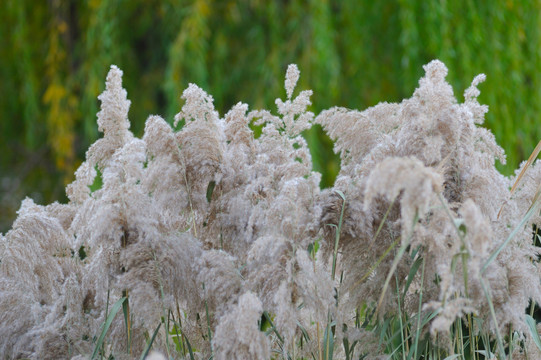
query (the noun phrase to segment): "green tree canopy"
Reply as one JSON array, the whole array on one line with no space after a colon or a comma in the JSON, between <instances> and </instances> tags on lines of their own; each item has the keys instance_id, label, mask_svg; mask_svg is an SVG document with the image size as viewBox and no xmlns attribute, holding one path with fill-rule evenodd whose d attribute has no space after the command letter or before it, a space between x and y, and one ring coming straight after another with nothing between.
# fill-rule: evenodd
<instances>
[{"instance_id":1,"label":"green tree canopy","mask_svg":"<svg viewBox=\"0 0 541 360\"><path fill-rule=\"evenodd\" d=\"M475 75L482 72L488 76L479 100L490 107L486 123L508 154L508 164L499 168L508 174L530 153L541 136L538 118L541 113L541 58L541 4L529 1L506 1L476 2L471 0L430 2L415 0L364 1L290 0L267 1L253 0L230 1L212 0L130 0L51 1L7 0L0 3L0 37L4 43L0 50L0 117L0 220L0 232L9 227L22 197L30 195L40 202L64 199L63 188L73 177L73 170L84 156L84 151L98 136L96 123L97 95L103 90L105 76L111 64L116 64L127 73L125 86L132 103L130 118L134 132L141 135L148 114L161 114L170 122L181 107L180 94L189 83L195 83L214 95L215 106L222 114L238 101L247 102L251 108L272 107L275 98L284 96L282 79L288 63L297 63L302 73L300 88L314 90L313 112L333 106L364 109L381 101L396 101L410 96L423 72L422 65L435 58L442 60L450 69L448 79L455 89L466 89ZM323 186L329 186L339 166L330 143L317 129L306 134L312 148L316 170L323 172Z\"/></svg>"}]
</instances>

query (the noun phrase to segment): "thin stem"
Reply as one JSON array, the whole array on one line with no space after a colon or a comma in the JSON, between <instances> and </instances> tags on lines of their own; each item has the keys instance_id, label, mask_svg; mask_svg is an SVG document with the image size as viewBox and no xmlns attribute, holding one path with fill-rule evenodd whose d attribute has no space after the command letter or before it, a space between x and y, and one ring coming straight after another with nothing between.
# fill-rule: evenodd
<instances>
[{"instance_id":1,"label":"thin stem","mask_svg":"<svg viewBox=\"0 0 541 360\"><path fill-rule=\"evenodd\" d=\"M401 302L400 295L399 287L398 283L398 280L395 276L395 279L397 290L398 315L400 324L401 345L402 351L402 356L403 360L407 359L406 358L406 353L407 351L405 347L406 339L405 341L404 330L404 326L402 318Z\"/></svg>"},{"instance_id":2,"label":"thin stem","mask_svg":"<svg viewBox=\"0 0 541 360\"><path fill-rule=\"evenodd\" d=\"M421 319L422 302L423 292L424 277L425 267L425 261L423 257L422 264L421 281L421 285L419 293L419 298L418 315L417 326L415 340L415 344L414 359L417 359L417 354L418 340L420 335Z\"/></svg>"},{"instance_id":3,"label":"thin stem","mask_svg":"<svg viewBox=\"0 0 541 360\"><path fill-rule=\"evenodd\" d=\"M169 328L169 313L166 314L164 303L165 296L163 287L163 283L161 274L155 252L153 250L152 254L154 259L155 268L157 275L159 283L162 303L162 313L163 321L165 325L166 349L169 360L171 357L170 351L169 336L170 333Z\"/></svg>"},{"instance_id":4,"label":"thin stem","mask_svg":"<svg viewBox=\"0 0 541 360\"><path fill-rule=\"evenodd\" d=\"M342 200L342 205L341 212L338 225L336 228L335 243L333 255L332 271L331 276L334 281L335 277L336 263L337 258L338 248L340 237L341 229L345 207L346 201L345 195L339 190L335 190L335 192L339 194L343 201Z\"/></svg>"}]
</instances>

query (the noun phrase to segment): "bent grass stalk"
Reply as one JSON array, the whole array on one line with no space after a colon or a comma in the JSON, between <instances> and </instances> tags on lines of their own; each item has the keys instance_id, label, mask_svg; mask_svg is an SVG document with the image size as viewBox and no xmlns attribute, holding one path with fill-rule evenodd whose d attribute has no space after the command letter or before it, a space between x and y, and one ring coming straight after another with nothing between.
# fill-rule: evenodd
<instances>
[{"instance_id":1,"label":"bent grass stalk","mask_svg":"<svg viewBox=\"0 0 541 360\"><path fill-rule=\"evenodd\" d=\"M533 151L530 155L525 165L517 177L512 187L509 195L512 196L517 188L526 171L531 165L533 162L538 156L541 151L541 139ZM502 204L502 205L498 213L497 219L498 218L499 218L505 204Z\"/></svg>"}]
</instances>

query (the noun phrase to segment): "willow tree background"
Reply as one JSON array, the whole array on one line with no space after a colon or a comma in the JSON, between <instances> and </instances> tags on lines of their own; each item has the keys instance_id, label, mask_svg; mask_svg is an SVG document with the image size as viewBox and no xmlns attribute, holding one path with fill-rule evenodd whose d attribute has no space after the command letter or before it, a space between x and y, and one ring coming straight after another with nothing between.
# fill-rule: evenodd
<instances>
[{"instance_id":1,"label":"willow tree background","mask_svg":"<svg viewBox=\"0 0 541 360\"><path fill-rule=\"evenodd\" d=\"M363 109L382 101L397 101L410 96L422 74L422 65L435 58L444 61L450 70L448 78L459 96L478 72L487 73L488 79L481 87L480 101L490 106L487 123L508 155L508 164L499 168L508 174L529 154L541 136L541 52L541 4L533 1L434 1L414 0L358 1L169 0L61 1L4 0L0 4L0 117L0 232L10 227L21 199L28 194L41 204L64 199L64 185L72 179L74 169L80 162L88 145L97 138L96 114L99 104L96 96L103 91L106 73L113 62L125 71L125 86L132 101L130 116L134 133L141 135L148 114L161 114L171 121L181 106L180 95L190 82L196 83L214 96L216 107L222 114L238 101L247 102L252 108L272 107L275 97L284 97L283 78L288 63L297 63L302 72L300 89L314 89L313 112L335 105ZM307 134L317 168L324 174L322 186L331 185L339 165L331 150L332 145L317 129Z\"/></svg>"}]
</instances>

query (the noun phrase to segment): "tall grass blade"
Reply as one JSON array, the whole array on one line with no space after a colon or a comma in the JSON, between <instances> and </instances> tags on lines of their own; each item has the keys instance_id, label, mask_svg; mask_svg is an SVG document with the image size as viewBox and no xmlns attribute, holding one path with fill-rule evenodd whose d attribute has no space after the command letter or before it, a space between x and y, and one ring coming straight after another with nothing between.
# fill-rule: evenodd
<instances>
[{"instance_id":1,"label":"tall grass blade","mask_svg":"<svg viewBox=\"0 0 541 360\"><path fill-rule=\"evenodd\" d=\"M346 360L353 360L354 349L359 342L359 340L355 340L350 346L349 341L350 340L346 337L345 337L343 339L344 353L345 351ZM347 330L347 328L344 324L345 329L343 330Z\"/></svg>"},{"instance_id":2,"label":"tall grass blade","mask_svg":"<svg viewBox=\"0 0 541 360\"><path fill-rule=\"evenodd\" d=\"M192 347L187 337L183 334L184 339L186 342L186 346L187 346L190 357L190 360L195 360L195 358Z\"/></svg>"},{"instance_id":3,"label":"tall grass blade","mask_svg":"<svg viewBox=\"0 0 541 360\"><path fill-rule=\"evenodd\" d=\"M207 300L205 298L205 309L207 324L207 333L210 345L211 343L212 345L212 332L210 322L210 318L209 313ZM211 346L211 350L212 352L212 348Z\"/></svg>"},{"instance_id":4,"label":"tall grass blade","mask_svg":"<svg viewBox=\"0 0 541 360\"><path fill-rule=\"evenodd\" d=\"M94 350L91 357L91 360L95 359L104 340L107 332L114 318L126 300L125 296L116 302L111 309L111 310L107 317L102 329L101 333L96 344L95 345Z\"/></svg>"},{"instance_id":5,"label":"tall grass blade","mask_svg":"<svg viewBox=\"0 0 541 360\"><path fill-rule=\"evenodd\" d=\"M417 326L415 338L414 342L414 346L413 346L415 350L414 355L414 359L417 359L418 350L420 333L421 327L421 321L423 298L423 286L424 282L425 264L424 258L422 258L421 284L421 285L419 293L419 302L418 313ZM406 293L404 291L404 297Z\"/></svg>"},{"instance_id":6,"label":"tall grass blade","mask_svg":"<svg viewBox=\"0 0 541 360\"><path fill-rule=\"evenodd\" d=\"M494 353L493 353L489 350L477 350L476 353L478 353L482 355L487 359L494 359L496 358Z\"/></svg>"},{"instance_id":7,"label":"tall grass blade","mask_svg":"<svg viewBox=\"0 0 541 360\"><path fill-rule=\"evenodd\" d=\"M376 268L380 265L383 260L389 253L398 243L400 240L400 238L397 238L385 251L378 259L368 270L363 276L363 277L356 282L352 287L352 289L354 289L370 276Z\"/></svg>"},{"instance_id":8,"label":"tall grass blade","mask_svg":"<svg viewBox=\"0 0 541 360\"><path fill-rule=\"evenodd\" d=\"M533 162L537 157L541 151L541 140L540 140L528 159L525 165L517 177L510 191L510 196L512 196L517 187L520 182L526 171ZM499 218L503 209L504 205L502 205L499 211L497 218Z\"/></svg>"},{"instance_id":9,"label":"tall grass blade","mask_svg":"<svg viewBox=\"0 0 541 360\"><path fill-rule=\"evenodd\" d=\"M267 331L267 335L271 333L272 332L274 332L281 344L282 343L283 345L284 340L282 336L279 333L271 319L270 316L266 310L265 312L264 310L263 315L269 323L271 328L271 329Z\"/></svg>"},{"instance_id":10,"label":"tall grass blade","mask_svg":"<svg viewBox=\"0 0 541 360\"><path fill-rule=\"evenodd\" d=\"M159 269L159 264L154 251L152 253L154 261L155 269L156 273L159 283L162 309L162 321L165 325L166 343L166 349L168 358L171 358L170 349L169 339L170 335L169 321L169 317L170 309L167 313L164 306L165 296L163 287L163 283L161 273Z\"/></svg>"},{"instance_id":11,"label":"tall grass blade","mask_svg":"<svg viewBox=\"0 0 541 360\"><path fill-rule=\"evenodd\" d=\"M127 290L122 292L125 294L123 294L126 299L127 300L122 303L122 308L123 312L126 331L127 337L127 353L131 355L131 325L130 316L129 303L129 299Z\"/></svg>"},{"instance_id":12,"label":"tall grass blade","mask_svg":"<svg viewBox=\"0 0 541 360\"><path fill-rule=\"evenodd\" d=\"M456 354L449 356L443 359L444 360L451 360L459 358L462 355L460 354Z\"/></svg>"},{"instance_id":13,"label":"tall grass blade","mask_svg":"<svg viewBox=\"0 0 541 360\"><path fill-rule=\"evenodd\" d=\"M404 298L406 294L418 270L420 266L423 262L423 258L422 257L418 257L412 265L409 272L403 293Z\"/></svg>"},{"instance_id":14,"label":"tall grass blade","mask_svg":"<svg viewBox=\"0 0 541 360\"><path fill-rule=\"evenodd\" d=\"M537 157L541 151L541 139L528 159L525 165L519 174L515 182L510 191L511 195L513 194L526 171L529 167Z\"/></svg>"},{"instance_id":15,"label":"tall grass blade","mask_svg":"<svg viewBox=\"0 0 541 360\"><path fill-rule=\"evenodd\" d=\"M411 239L413 235L413 229L419 218L418 214L416 214L412 226L412 228L407 240L403 243L399 249L397 254L394 259L389 272L385 281L376 309L376 313L378 313L380 307L383 301L384 296L386 292L393 274L396 270L406 250L409 246Z\"/></svg>"},{"instance_id":16,"label":"tall grass blade","mask_svg":"<svg viewBox=\"0 0 541 360\"><path fill-rule=\"evenodd\" d=\"M372 266L366 272L361 279L356 282L352 287L353 290L359 285L367 278L368 278L379 265L388 254L396 245L400 240L398 237L384 252ZM375 242L388 216L393 205L395 200L393 200L389 206L374 236L373 241Z\"/></svg>"},{"instance_id":17,"label":"tall grass blade","mask_svg":"<svg viewBox=\"0 0 541 360\"><path fill-rule=\"evenodd\" d=\"M332 325L330 321L329 321L326 328L324 335L324 348L323 352L325 360L332 360L333 358L334 344L334 335L332 331Z\"/></svg>"},{"instance_id":18,"label":"tall grass blade","mask_svg":"<svg viewBox=\"0 0 541 360\"><path fill-rule=\"evenodd\" d=\"M535 195L531 205L529 209L519 224L511 233L505 241L494 251L486 262L483 266L481 272L484 273L490 264L498 255L503 249L514 237L520 230L522 230L526 223L533 215L538 209L537 204L541 196L541 183Z\"/></svg>"},{"instance_id":19,"label":"tall grass blade","mask_svg":"<svg viewBox=\"0 0 541 360\"><path fill-rule=\"evenodd\" d=\"M301 331L302 334L307 342L310 341L310 337L308 333L302 324L298 321L297 320L297 325Z\"/></svg>"},{"instance_id":20,"label":"tall grass blade","mask_svg":"<svg viewBox=\"0 0 541 360\"><path fill-rule=\"evenodd\" d=\"M213 180L209 182L206 193L206 198L208 203L212 202L211 201L213 192L216 185L216 182Z\"/></svg>"},{"instance_id":21,"label":"tall grass blade","mask_svg":"<svg viewBox=\"0 0 541 360\"><path fill-rule=\"evenodd\" d=\"M493 322L494 320L496 337L497 339L498 349L500 353L501 357L501 359L506 359L504 347L502 338L499 329L499 327L494 307L491 294L484 281L482 277L481 276L480 281L487 300Z\"/></svg>"},{"instance_id":22,"label":"tall grass blade","mask_svg":"<svg viewBox=\"0 0 541 360\"><path fill-rule=\"evenodd\" d=\"M406 354L408 351L407 346L408 348L408 344L405 339L409 336L404 332L407 332L407 328L404 324L403 318L404 317L401 304L402 300L400 295L399 284L397 277L395 277L396 286L396 290L398 310L397 316L399 321L399 325L400 325L398 330L400 335L401 342L399 348L397 345L397 349L400 348L401 350L403 360L406 360Z\"/></svg>"},{"instance_id":23,"label":"tall grass blade","mask_svg":"<svg viewBox=\"0 0 541 360\"><path fill-rule=\"evenodd\" d=\"M175 334L174 335L178 341L177 345L183 356L187 355L185 354L187 349L191 360L195 360L195 358L192 347L182 328L180 317L180 311L177 303L178 323L173 317L174 330ZM178 333L180 329L180 334ZM184 346L184 342L186 343Z\"/></svg>"},{"instance_id":24,"label":"tall grass blade","mask_svg":"<svg viewBox=\"0 0 541 360\"><path fill-rule=\"evenodd\" d=\"M141 356L140 360L144 360L147 356L157 335L159 330L161 326L161 322L160 322L154 332L151 338L147 344L145 349Z\"/></svg>"},{"instance_id":25,"label":"tall grass blade","mask_svg":"<svg viewBox=\"0 0 541 360\"><path fill-rule=\"evenodd\" d=\"M541 349L541 339L537 330L536 322L534 318L529 315L525 315L526 322L528 326L531 335L534 342L538 348L540 351Z\"/></svg>"}]
</instances>

